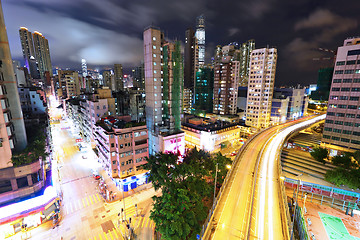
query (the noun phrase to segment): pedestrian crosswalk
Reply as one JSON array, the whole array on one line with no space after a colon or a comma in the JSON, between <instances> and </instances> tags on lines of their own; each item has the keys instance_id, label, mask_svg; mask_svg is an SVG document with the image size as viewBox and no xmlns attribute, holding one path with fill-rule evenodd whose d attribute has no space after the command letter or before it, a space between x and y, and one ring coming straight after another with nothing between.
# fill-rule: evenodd
<instances>
[{"instance_id":1,"label":"pedestrian crosswalk","mask_svg":"<svg viewBox=\"0 0 360 240\"><path fill-rule=\"evenodd\" d=\"M90 206L99 202L102 202L102 198L97 192L96 194L90 195L88 195L80 199L76 199L78 200L64 202L63 209L63 210L65 213L66 214L70 214L86 207Z\"/></svg>"},{"instance_id":2,"label":"pedestrian crosswalk","mask_svg":"<svg viewBox=\"0 0 360 240\"><path fill-rule=\"evenodd\" d=\"M119 229L118 229L115 228L110 231L106 233L107 232L102 232L98 234L93 236L93 238L88 239L91 240L121 240L125 239L121 233Z\"/></svg>"},{"instance_id":3,"label":"pedestrian crosswalk","mask_svg":"<svg viewBox=\"0 0 360 240\"><path fill-rule=\"evenodd\" d=\"M118 239L125 240L125 233L128 232L125 225L121 223L121 224L114 228L110 231L106 232L101 232L97 234L94 234L92 238L88 239L91 240L116 240ZM133 223L132 227L134 227L135 231L139 231L139 227L144 228L151 228L153 232L154 231L155 225L155 223L147 217L141 217L140 215L140 217L133 221L131 222Z\"/></svg>"}]
</instances>

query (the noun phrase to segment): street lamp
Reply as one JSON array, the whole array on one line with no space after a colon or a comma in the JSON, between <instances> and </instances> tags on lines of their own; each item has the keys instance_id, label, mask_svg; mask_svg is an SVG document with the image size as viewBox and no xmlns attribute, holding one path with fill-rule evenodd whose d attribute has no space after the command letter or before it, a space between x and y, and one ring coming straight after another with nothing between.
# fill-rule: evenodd
<instances>
[{"instance_id":1,"label":"street lamp","mask_svg":"<svg viewBox=\"0 0 360 240\"><path fill-rule=\"evenodd\" d=\"M294 224L296 212L297 203L298 193L299 189L300 181L299 177L303 175L304 174L300 174L296 176L298 181L297 188L295 203L295 205L294 203L295 207L293 213L292 227L291 236L290 240L294 239L293 238L294 228Z\"/></svg>"},{"instance_id":2,"label":"street lamp","mask_svg":"<svg viewBox=\"0 0 360 240\"><path fill-rule=\"evenodd\" d=\"M216 173L215 178L214 191L213 204L215 203L216 191L216 187L217 177L218 167L218 163L216 163Z\"/></svg>"}]
</instances>

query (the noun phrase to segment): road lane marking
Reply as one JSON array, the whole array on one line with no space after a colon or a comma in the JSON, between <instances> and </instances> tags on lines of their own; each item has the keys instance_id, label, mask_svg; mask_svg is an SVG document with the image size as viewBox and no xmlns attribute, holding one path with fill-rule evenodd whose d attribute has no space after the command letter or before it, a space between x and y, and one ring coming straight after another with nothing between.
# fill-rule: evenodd
<instances>
[{"instance_id":1,"label":"road lane marking","mask_svg":"<svg viewBox=\"0 0 360 240\"><path fill-rule=\"evenodd\" d=\"M145 227L148 227L149 219L150 218L147 218Z\"/></svg>"},{"instance_id":2,"label":"road lane marking","mask_svg":"<svg viewBox=\"0 0 360 240\"><path fill-rule=\"evenodd\" d=\"M94 203L97 203L98 201L95 196L97 196L95 194L93 195L92 196L94 200Z\"/></svg>"},{"instance_id":3,"label":"road lane marking","mask_svg":"<svg viewBox=\"0 0 360 240\"><path fill-rule=\"evenodd\" d=\"M82 199L81 199L84 207L86 207L85 202L83 197Z\"/></svg>"},{"instance_id":4,"label":"road lane marking","mask_svg":"<svg viewBox=\"0 0 360 240\"><path fill-rule=\"evenodd\" d=\"M81 203L79 198L75 203L75 208L76 206L78 211L79 210L81 209ZM76 205L76 203L77 203L77 204Z\"/></svg>"},{"instance_id":5,"label":"road lane marking","mask_svg":"<svg viewBox=\"0 0 360 240\"><path fill-rule=\"evenodd\" d=\"M145 218L144 216L141 227L142 229L144 226Z\"/></svg>"},{"instance_id":6,"label":"road lane marking","mask_svg":"<svg viewBox=\"0 0 360 240\"><path fill-rule=\"evenodd\" d=\"M97 240L96 236L94 236L94 240Z\"/></svg>"},{"instance_id":7,"label":"road lane marking","mask_svg":"<svg viewBox=\"0 0 360 240\"><path fill-rule=\"evenodd\" d=\"M96 194L97 198L98 198L99 202L101 201L99 195L100 194Z\"/></svg>"},{"instance_id":8,"label":"road lane marking","mask_svg":"<svg viewBox=\"0 0 360 240\"><path fill-rule=\"evenodd\" d=\"M114 240L113 236L112 235L110 230L109 233L109 234L112 240Z\"/></svg>"},{"instance_id":9,"label":"road lane marking","mask_svg":"<svg viewBox=\"0 0 360 240\"><path fill-rule=\"evenodd\" d=\"M93 201L90 195L89 198L92 206L93 203Z\"/></svg>"},{"instance_id":10,"label":"road lane marking","mask_svg":"<svg viewBox=\"0 0 360 240\"><path fill-rule=\"evenodd\" d=\"M87 195L85 198L87 205L88 206L90 206L89 201Z\"/></svg>"},{"instance_id":11,"label":"road lane marking","mask_svg":"<svg viewBox=\"0 0 360 240\"><path fill-rule=\"evenodd\" d=\"M102 237L100 232L99 235L99 239L102 240L104 239Z\"/></svg>"},{"instance_id":12,"label":"road lane marking","mask_svg":"<svg viewBox=\"0 0 360 240\"><path fill-rule=\"evenodd\" d=\"M113 231L116 237L116 239L120 239L119 238L117 234L117 230L116 229Z\"/></svg>"},{"instance_id":13,"label":"road lane marking","mask_svg":"<svg viewBox=\"0 0 360 240\"><path fill-rule=\"evenodd\" d=\"M103 232L106 239L107 240L109 240L106 233L104 232Z\"/></svg>"}]
</instances>

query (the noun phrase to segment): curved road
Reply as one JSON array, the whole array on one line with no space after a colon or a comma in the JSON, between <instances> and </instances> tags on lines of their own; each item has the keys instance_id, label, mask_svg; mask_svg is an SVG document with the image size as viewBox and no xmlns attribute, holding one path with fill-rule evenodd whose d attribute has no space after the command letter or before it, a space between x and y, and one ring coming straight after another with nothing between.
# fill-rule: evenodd
<instances>
[{"instance_id":1,"label":"curved road","mask_svg":"<svg viewBox=\"0 0 360 240\"><path fill-rule=\"evenodd\" d=\"M250 140L234 162L233 167L227 183L214 211L213 217L204 234L203 239L276 239L289 239L289 235L285 208L281 196L281 187L279 172L279 152L285 139L291 132L303 129L304 127L324 119L325 115L306 118L269 128L263 131Z\"/></svg>"}]
</instances>

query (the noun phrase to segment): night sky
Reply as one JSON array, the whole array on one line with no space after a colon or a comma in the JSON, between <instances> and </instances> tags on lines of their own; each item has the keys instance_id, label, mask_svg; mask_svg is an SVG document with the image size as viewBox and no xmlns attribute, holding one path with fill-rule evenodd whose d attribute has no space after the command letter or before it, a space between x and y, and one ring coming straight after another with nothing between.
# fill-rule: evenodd
<instances>
[{"instance_id":1,"label":"night sky","mask_svg":"<svg viewBox=\"0 0 360 240\"><path fill-rule=\"evenodd\" d=\"M152 24L160 27L169 39L177 39L184 41L185 30L189 27L194 27L196 16L204 14L206 18L206 51L208 64L217 44L224 45L235 41L241 43L252 38L256 40L256 48L267 47L277 47L279 56L275 84L279 86L283 84L303 84L316 83L318 68L331 65L330 60L314 61L313 58L332 57L329 53L317 51L319 47L336 50L338 46L342 45L345 38L359 35L360 5L360 0L224 0L220 1L190 0L161 0L155 1L143 0L2 0L5 19L13 59L21 60L22 56L18 30L23 25L31 31L38 31L44 34L49 41L53 66L77 68L81 69L81 58L86 58L89 67L111 65L118 62L128 69L139 64L143 57L142 34L144 28Z\"/></svg>"}]
</instances>

